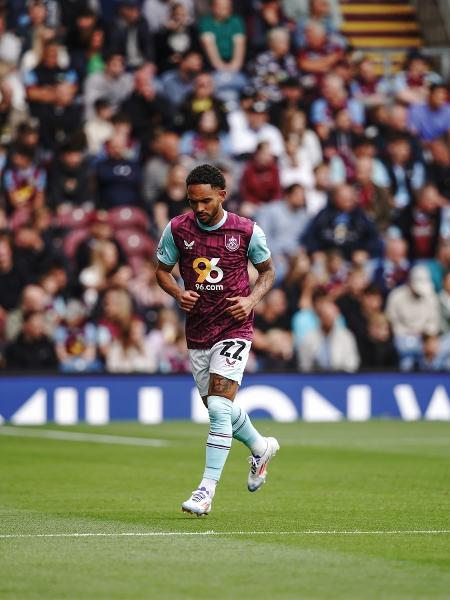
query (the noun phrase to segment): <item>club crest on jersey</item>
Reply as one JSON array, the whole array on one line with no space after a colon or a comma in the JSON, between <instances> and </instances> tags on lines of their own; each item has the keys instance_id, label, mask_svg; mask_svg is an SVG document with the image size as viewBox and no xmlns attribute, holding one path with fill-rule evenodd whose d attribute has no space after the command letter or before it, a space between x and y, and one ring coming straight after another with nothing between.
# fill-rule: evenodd
<instances>
[{"instance_id":1,"label":"club crest on jersey","mask_svg":"<svg viewBox=\"0 0 450 600\"><path fill-rule=\"evenodd\" d=\"M192 250L195 242L195 240L190 241L192 242L187 242L186 240L182 240L184 241L185 248L188 250Z\"/></svg>"},{"instance_id":2,"label":"club crest on jersey","mask_svg":"<svg viewBox=\"0 0 450 600\"><path fill-rule=\"evenodd\" d=\"M237 236L225 234L225 246L228 251L233 252L239 249L240 245L240 235Z\"/></svg>"}]
</instances>

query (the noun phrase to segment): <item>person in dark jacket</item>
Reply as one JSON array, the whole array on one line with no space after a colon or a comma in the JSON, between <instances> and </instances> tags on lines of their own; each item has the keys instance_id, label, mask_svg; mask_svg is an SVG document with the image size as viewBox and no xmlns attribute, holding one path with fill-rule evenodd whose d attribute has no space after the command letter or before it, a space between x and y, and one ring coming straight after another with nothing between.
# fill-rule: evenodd
<instances>
[{"instance_id":1,"label":"person in dark jacket","mask_svg":"<svg viewBox=\"0 0 450 600\"><path fill-rule=\"evenodd\" d=\"M170 106L167 101L156 89L152 82L149 65L142 67L135 71L134 76L134 90L130 97L122 104L121 109L130 119L132 126L132 136L140 141L144 146L156 128L161 127L165 127L169 124Z\"/></svg>"},{"instance_id":2,"label":"person in dark jacket","mask_svg":"<svg viewBox=\"0 0 450 600\"><path fill-rule=\"evenodd\" d=\"M382 252L382 242L374 224L357 204L356 193L350 185L342 184L337 186L331 201L328 206L321 210L315 217L310 224L302 238L302 242L310 254L335 248L340 249L346 260L352 260L352 255L358 251L365 251L371 258L379 257Z\"/></svg>"},{"instance_id":3,"label":"person in dark jacket","mask_svg":"<svg viewBox=\"0 0 450 600\"><path fill-rule=\"evenodd\" d=\"M429 259L433 259L436 255L440 229L442 199L437 188L432 184L428 184L419 191L416 202L405 207L401 212L395 222L399 229L404 240L408 241L409 253L409 257L411 261Z\"/></svg>"},{"instance_id":4,"label":"person in dark jacket","mask_svg":"<svg viewBox=\"0 0 450 600\"><path fill-rule=\"evenodd\" d=\"M392 334L387 317L382 313L378 313L369 318L367 329L367 337L364 344L360 346L361 364L361 368L374 369L397 369L399 364L399 358L393 342Z\"/></svg>"},{"instance_id":5,"label":"person in dark jacket","mask_svg":"<svg viewBox=\"0 0 450 600\"><path fill-rule=\"evenodd\" d=\"M132 205L136 206L141 204L141 169L138 161L132 158L127 156L127 149L126 140L121 135L115 135L106 145L106 154L105 158L99 161L96 168L96 177L98 198L97 207L107 210L118 206L127 205Z\"/></svg>"},{"instance_id":6,"label":"person in dark jacket","mask_svg":"<svg viewBox=\"0 0 450 600\"><path fill-rule=\"evenodd\" d=\"M54 344L50 338L45 334L44 319L44 312L32 311L24 315L22 330L17 339L7 346L5 354L7 367L19 369L49 369L56 368L58 364Z\"/></svg>"},{"instance_id":7,"label":"person in dark jacket","mask_svg":"<svg viewBox=\"0 0 450 600\"><path fill-rule=\"evenodd\" d=\"M126 57L126 63L130 69L134 69L141 66L146 62L153 62L155 57L154 40L146 20L142 15L139 0L119 0L118 15L113 21L108 32L108 41L107 46L110 51L115 53L122 54Z\"/></svg>"},{"instance_id":8,"label":"person in dark jacket","mask_svg":"<svg viewBox=\"0 0 450 600\"><path fill-rule=\"evenodd\" d=\"M82 149L76 144L67 144L61 148L60 152L55 159L49 170L49 185L48 190L50 205L54 208L58 208L62 205L78 206L84 203L91 201L93 197L92 191L92 179L88 161L84 158Z\"/></svg>"}]
</instances>

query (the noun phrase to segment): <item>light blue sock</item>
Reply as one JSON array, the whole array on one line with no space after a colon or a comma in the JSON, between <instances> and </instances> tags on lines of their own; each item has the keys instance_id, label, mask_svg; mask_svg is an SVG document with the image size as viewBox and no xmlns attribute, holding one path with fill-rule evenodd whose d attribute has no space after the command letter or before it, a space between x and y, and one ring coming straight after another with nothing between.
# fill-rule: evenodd
<instances>
[{"instance_id":1,"label":"light blue sock","mask_svg":"<svg viewBox=\"0 0 450 600\"><path fill-rule=\"evenodd\" d=\"M233 403L231 416L233 437L247 446L255 456L261 456L266 451L267 443L265 439L256 429L253 425L247 413L235 403Z\"/></svg>"},{"instance_id":2,"label":"light blue sock","mask_svg":"<svg viewBox=\"0 0 450 600\"><path fill-rule=\"evenodd\" d=\"M207 439L206 450L206 464L203 479L219 481L220 477L231 447L232 439L232 434L231 415L233 402L223 397L212 395L208 397L208 410L210 421L210 431Z\"/></svg>"}]
</instances>

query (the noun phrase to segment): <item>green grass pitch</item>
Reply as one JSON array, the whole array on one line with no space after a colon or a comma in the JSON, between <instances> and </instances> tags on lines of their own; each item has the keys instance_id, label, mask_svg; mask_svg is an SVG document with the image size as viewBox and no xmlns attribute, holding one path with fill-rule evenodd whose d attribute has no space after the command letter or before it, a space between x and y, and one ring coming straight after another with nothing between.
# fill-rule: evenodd
<instances>
[{"instance_id":1,"label":"green grass pitch","mask_svg":"<svg viewBox=\"0 0 450 600\"><path fill-rule=\"evenodd\" d=\"M29 428L0 427L0 599L197 599L201 598L236 599L450 599L450 423L375 421L364 423L313 424L297 423L285 425L264 421L259 423L262 432L277 436L282 448L270 466L267 484L256 494L247 493L247 450L235 441L209 517L197 518L181 513L180 506L198 482L202 470L206 427L178 422L153 427L121 422L104 427ZM42 438L48 430L93 434L94 438L80 436L80 441ZM110 438L98 444L95 437L103 435L163 440L162 446L133 445L133 440ZM76 533L109 535L65 536Z\"/></svg>"}]
</instances>

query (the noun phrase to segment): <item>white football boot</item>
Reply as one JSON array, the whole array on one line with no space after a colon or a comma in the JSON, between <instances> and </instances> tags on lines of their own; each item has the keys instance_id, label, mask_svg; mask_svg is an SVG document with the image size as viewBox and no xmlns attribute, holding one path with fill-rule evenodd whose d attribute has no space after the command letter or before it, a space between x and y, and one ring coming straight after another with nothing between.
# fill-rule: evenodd
<instances>
[{"instance_id":1,"label":"white football boot","mask_svg":"<svg viewBox=\"0 0 450 600\"><path fill-rule=\"evenodd\" d=\"M199 516L205 515L209 514L211 510L212 498L210 494L206 488L203 487L193 491L191 497L182 504L182 511Z\"/></svg>"},{"instance_id":2,"label":"white football boot","mask_svg":"<svg viewBox=\"0 0 450 600\"><path fill-rule=\"evenodd\" d=\"M276 454L280 447L278 441L272 437L266 438L267 444L267 450L260 456L249 456L250 470L248 480L248 490L251 492L255 492L265 483L267 474L267 466L272 457Z\"/></svg>"}]
</instances>

